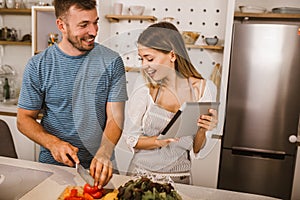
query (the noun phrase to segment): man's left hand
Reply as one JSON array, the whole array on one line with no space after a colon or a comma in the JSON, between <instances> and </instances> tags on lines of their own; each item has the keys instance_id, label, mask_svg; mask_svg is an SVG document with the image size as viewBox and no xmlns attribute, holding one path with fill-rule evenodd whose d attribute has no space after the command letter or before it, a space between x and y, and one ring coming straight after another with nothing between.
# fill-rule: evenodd
<instances>
[{"instance_id":1,"label":"man's left hand","mask_svg":"<svg viewBox=\"0 0 300 200\"><path fill-rule=\"evenodd\" d=\"M112 163L109 158L108 158L105 156L96 155L93 159L90 166L90 173L93 178L94 178L95 182L95 186L98 186L98 188L102 188L104 186L109 182L112 177L113 171L113 167Z\"/></svg>"}]
</instances>

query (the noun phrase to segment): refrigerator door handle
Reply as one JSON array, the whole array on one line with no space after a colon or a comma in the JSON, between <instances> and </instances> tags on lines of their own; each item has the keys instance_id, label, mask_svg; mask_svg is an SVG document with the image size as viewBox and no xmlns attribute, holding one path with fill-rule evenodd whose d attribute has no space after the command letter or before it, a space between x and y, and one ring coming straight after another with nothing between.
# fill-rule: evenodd
<instances>
[{"instance_id":1,"label":"refrigerator door handle","mask_svg":"<svg viewBox=\"0 0 300 200\"><path fill-rule=\"evenodd\" d=\"M297 135L290 135L289 140L290 143L294 143L298 146L300 146L300 116L299 114L298 127L298 131Z\"/></svg>"},{"instance_id":2,"label":"refrigerator door handle","mask_svg":"<svg viewBox=\"0 0 300 200\"><path fill-rule=\"evenodd\" d=\"M284 159L286 152L282 151L277 151L261 149L251 148L245 147L233 146L232 149L232 154L239 155L247 156L260 157L276 159Z\"/></svg>"},{"instance_id":3,"label":"refrigerator door handle","mask_svg":"<svg viewBox=\"0 0 300 200\"><path fill-rule=\"evenodd\" d=\"M290 143L294 143L298 146L300 146L300 136L297 137L296 135L290 135L289 140Z\"/></svg>"}]
</instances>

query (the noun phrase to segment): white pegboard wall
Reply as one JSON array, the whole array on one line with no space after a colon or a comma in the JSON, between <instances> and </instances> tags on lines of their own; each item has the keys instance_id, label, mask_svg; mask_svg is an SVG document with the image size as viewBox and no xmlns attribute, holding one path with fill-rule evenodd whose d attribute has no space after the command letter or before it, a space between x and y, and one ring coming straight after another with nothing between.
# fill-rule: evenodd
<instances>
[{"instance_id":1,"label":"white pegboard wall","mask_svg":"<svg viewBox=\"0 0 300 200\"><path fill-rule=\"evenodd\" d=\"M195 44L204 45L204 37L213 37L217 36L220 40L219 45L223 44L225 32L226 13L227 5L226 1L220 0L207 1L203 0L188 0L184 1L180 0L168 0L162 1L156 0L152 1L144 0L117 0L113 1L102 1L100 2L106 9L103 14L112 14L113 4L117 2L123 4L123 15L129 15L129 6L134 5L142 5L146 7L143 15L148 15L155 16L159 22L160 21L167 17L173 17L172 23L181 31L198 31L201 35ZM152 23L148 21L134 20L121 20L117 23L109 23L109 30L102 30L110 32L109 36L103 40L103 43L114 49L122 55L125 65L138 67L140 65L137 54L136 47L136 41L140 32L142 31ZM205 78L208 78L215 64L222 62L222 52L218 52L205 49L188 49L189 54L193 63L199 70Z\"/></svg>"},{"instance_id":2,"label":"white pegboard wall","mask_svg":"<svg viewBox=\"0 0 300 200\"><path fill-rule=\"evenodd\" d=\"M177 0L167 0L162 2L157 0L150 2L146 0L135 1L131 0L117 1L111 1L109 9L105 12L112 13L113 3L118 2L123 3L123 14L129 14L128 9L130 5L145 5L145 10L144 15L152 15L157 17L158 21L162 20L166 17L171 17L175 19L171 22L175 24L180 31L186 30L197 31L201 32L201 37L212 36L217 36L222 39L224 35L225 28L226 4L221 0L208 1L200 0L189 0L185 1ZM126 31L132 29L146 28L150 23L146 21L134 20L123 20L118 23L111 23L111 34L115 34L117 33L124 32L124 27ZM201 43L203 41L197 40Z\"/></svg>"}]
</instances>

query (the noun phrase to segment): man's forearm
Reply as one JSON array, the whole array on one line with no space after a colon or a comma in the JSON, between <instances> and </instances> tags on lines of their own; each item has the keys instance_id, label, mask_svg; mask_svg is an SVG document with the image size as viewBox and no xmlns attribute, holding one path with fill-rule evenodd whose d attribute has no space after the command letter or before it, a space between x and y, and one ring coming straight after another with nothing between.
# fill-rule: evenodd
<instances>
[{"instance_id":1,"label":"man's forearm","mask_svg":"<svg viewBox=\"0 0 300 200\"><path fill-rule=\"evenodd\" d=\"M59 140L58 138L52 135L45 130L39 122L37 122L35 117L31 116L27 116L21 113L18 113L17 120L17 127L20 132L33 141L38 144L45 147L45 148L49 149L49 145L50 145L54 142Z\"/></svg>"}]
</instances>

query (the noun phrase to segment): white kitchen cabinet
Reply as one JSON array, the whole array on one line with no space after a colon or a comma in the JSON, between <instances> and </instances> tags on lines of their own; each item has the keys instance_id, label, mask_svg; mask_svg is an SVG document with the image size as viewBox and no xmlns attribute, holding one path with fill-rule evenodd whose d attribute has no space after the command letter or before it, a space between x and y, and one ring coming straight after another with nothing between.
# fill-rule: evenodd
<instances>
[{"instance_id":1,"label":"white kitchen cabinet","mask_svg":"<svg viewBox=\"0 0 300 200\"><path fill-rule=\"evenodd\" d=\"M42 51L48 47L48 41L49 35L50 33L59 34L59 41L61 37L60 32L57 27L55 23L56 19L53 6L33 6L32 9L32 55L34 55ZM47 24L47 26L44 25Z\"/></svg>"},{"instance_id":2,"label":"white kitchen cabinet","mask_svg":"<svg viewBox=\"0 0 300 200\"><path fill-rule=\"evenodd\" d=\"M215 139L216 141L209 154L203 159L192 160L192 184L195 185L206 187L217 188L218 174L219 166L219 156L221 148L221 140Z\"/></svg>"},{"instance_id":3,"label":"white kitchen cabinet","mask_svg":"<svg viewBox=\"0 0 300 200\"><path fill-rule=\"evenodd\" d=\"M36 146L34 142L29 139L21 133L18 130L16 124L16 116L0 115L0 118L5 121L8 125L12 134L17 154L19 159L29 160L32 161L36 161L36 155L35 150Z\"/></svg>"}]
</instances>

